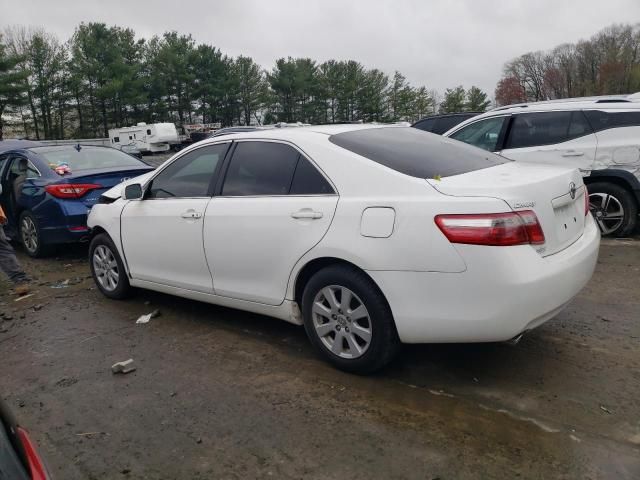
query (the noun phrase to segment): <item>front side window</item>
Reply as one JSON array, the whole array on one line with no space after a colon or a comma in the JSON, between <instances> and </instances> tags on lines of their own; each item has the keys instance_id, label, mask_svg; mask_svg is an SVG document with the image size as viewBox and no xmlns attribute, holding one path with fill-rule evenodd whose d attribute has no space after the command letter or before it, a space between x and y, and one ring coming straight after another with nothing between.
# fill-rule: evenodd
<instances>
[{"instance_id":1,"label":"front side window","mask_svg":"<svg viewBox=\"0 0 640 480\"><path fill-rule=\"evenodd\" d=\"M498 141L505 122L509 117L494 117L481 120L468 125L452 134L450 137L456 140L493 152L497 150Z\"/></svg>"},{"instance_id":2,"label":"front side window","mask_svg":"<svg viewBox=\"0 0 640 480\"><path fill-rule=\"evenodd\" d=\"M16 157L11 166L10 172L14 178L28 179L32 179L37 178L41 176L39 172L31 162L27 159L23 157Z\"/></svg>"},{"instance_id":3,"label":"front side window","mask_svg":"<svg viewBox=\"0 0 640 480\"><path fill-rule=\"evenodd\" d=\"M222 196L286 195L289 193L299 156L299 152L291 146L279 143L251 141L238 143L235 150L227 171L222 191Z\"/></svg>"},{"instance_id":4,"label":"front side window","mask_svg":"<svg viewBox=\"0 0 640 480\"><path fill-rule=\"evenodd\" d=\"M565 112L544 112L519 114L514 117L509 136L505 144L506 149L522 148L562 143L592 132L581 111Z\"/></svg>"},{"instance_id":5,"label":"front side window","mask_svg":"<svg viewBox=\"0 0 640 480\"><path fill-rule=\"evenodd\" d=\"M146 198L169 198L180 197L184 198L205 197L210 196L210 189L218 167L221 163L228 148L228 143L203 147L189 152L173 162L154 178L149 186Z\"/></svg>"}]
</instances>

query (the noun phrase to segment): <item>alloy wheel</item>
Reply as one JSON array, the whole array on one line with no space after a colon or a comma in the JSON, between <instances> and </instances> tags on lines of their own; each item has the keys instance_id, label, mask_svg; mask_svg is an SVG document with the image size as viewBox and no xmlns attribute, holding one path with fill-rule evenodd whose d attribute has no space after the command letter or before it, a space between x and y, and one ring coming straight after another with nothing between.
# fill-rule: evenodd
<instances>
[{"instance_id":1,"label":"alloy wheel","mask_svg":"<svg viewBox=\"0 0 640 480\"><path fill-rule=\"evenodd\" d=\"M118 287L119 279L119 268L114 254L106 245L100 245L95 248L92 259L93 266L96 279L102 288L107 291L112 292Z\"/></svg>"},{"instance_id":2,"label":"alloy wheel","mask_svg":"<svg viewBox=\"0 0 640 480\"><path fill-rule=\"evenodd\" d=\"M30 216L26 216L22 219L21 226L21 234L24 246L30 252L35 252L38 248L38 237L37 228L34 222Z\"/></svg>"},{"instance_id":3,"label":"alloy wheel","mask_svg":"<svg viewBox=\"0 0 640 480\"><path fill-rule=\"evenodd\" d=\"M589 207L603 235L607 235L611 234L621 227L624 221L625 213L624 209L620 201L612 195L605 193L594 192L589 194Z\"/></svg>"},{"instance_id":4,"label":"alloy wheel","mask_svg":"<svg viewBox=\"0 0 640 480\"><path fill-rule=\"evenodd\" d=\"M363 355L370 346L372 338L372 324L368 310L360 298L352 291L346 287L335 285L330 285L320 290L315 296L312 308L313 324L316 333L324 346L331 352L339 357L347 359L354 359Z\"/></svg>"}]
</instances>

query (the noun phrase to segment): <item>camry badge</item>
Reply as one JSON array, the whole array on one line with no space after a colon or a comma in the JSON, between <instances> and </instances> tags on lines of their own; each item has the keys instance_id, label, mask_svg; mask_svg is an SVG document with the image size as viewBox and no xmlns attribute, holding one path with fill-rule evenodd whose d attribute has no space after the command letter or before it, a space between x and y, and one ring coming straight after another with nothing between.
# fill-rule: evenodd
<instances>
[{"instance_id":1,"label":"camry badge","mask_svg":"<svg viewBox=\"0 0 640 480\"><path fill-rule=\"evenodd\" d=\"M577 190L576 185L573 181L569 185L569 193L572 200L575 199Z\"/></svg>"}]
</instances>

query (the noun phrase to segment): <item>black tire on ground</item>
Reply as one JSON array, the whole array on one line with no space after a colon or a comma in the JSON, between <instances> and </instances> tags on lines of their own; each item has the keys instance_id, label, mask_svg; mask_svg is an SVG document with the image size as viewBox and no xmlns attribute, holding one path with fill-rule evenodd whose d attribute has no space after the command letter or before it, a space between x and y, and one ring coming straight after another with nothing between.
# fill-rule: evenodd
<instances>
[{"instance_id":1,"label":"black tire on ground","mask_svg":"<svg viewBox=\"0 0 640 480\"><path fill-rule=\"evenodd\" d=\"M52 250L52 246L43 244L42 233L35 215L29 211L23 211L20 215L18 225L19 240L27 254L32 257L37 258L43 257L49 254Z\"/></svg>"},{"instance_id":2,"label":"black tire on ground","mask_svg":"<svg viewBox=\"0 0 640 480\"><path fill-rule=\"evenodd\" d=\"M90 244L89 251L89 262L92 276L99 290L106 296L112 299L125 299L131 294L132 288L130 285L124 265L117 249L110 237L105 233L100 233L93 238ZM100 253L106 253L107 257L103 261L114 260L116 261L118 278L114 288L109 288L105 286L104 274L99 278L96 270L101 268L103 262L100 258L95 258L96 252L100 247ZM104 281L99 281L101 277Z\"/></svg>"},{"instance_id":3,"label":"black tire on ground","mask_svg":"<svg viewBox=\"0 0 640 480\"><path fill-rule=\"evenodd\" d=\"M627 236L632 233L636 226L638 214L638 204L630 191L616 184L605 182L598 182L587 185L590 199L590 209L603 234L618 237L622 237ZM622 207L624 211L624 216L622 222L612 232L607 232L602 228L610 228L616 225L610 221L608 222L598 215L601 208L601 200L604 195L608 195L614 198Z\"/></svg>"},{"instance_id":4,"label":"black tire on ground","mask_svg":"<svg viewBox=\"0 0 640 480\"><path fill-rule=\"evenodd\" d=\"M322 357L338 369L357 374L368 374L380 369L391 361L399 349L400 343L391 310L384 296L372 279L359 269L345 265L333 265L320 270L310 279L305 287L302 298L302 308L305 330L312 344ZM369 314L371 338L368 346L361 355L356 358L344 358L332 352L329 347L325 344L316 330L314 316L312 311L315 297L328 286L339 287L346 287L358 298L353 302L358 303L357 299L361 300ZM347 313L340 311L345 314L338 317L343 320L347 317ZM330 332L328 338L331 339L335 332ZM345 329L342 333L346 335L349 330ZM345 337L344 344L350 346ZM352 334L356 333L352 325Z\"/></svg>"}]
</instances>

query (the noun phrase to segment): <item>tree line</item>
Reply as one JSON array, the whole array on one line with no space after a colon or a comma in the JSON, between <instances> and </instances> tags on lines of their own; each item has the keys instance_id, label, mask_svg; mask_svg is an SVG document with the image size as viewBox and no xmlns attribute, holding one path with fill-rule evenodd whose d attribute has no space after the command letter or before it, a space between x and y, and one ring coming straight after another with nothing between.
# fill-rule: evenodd
<instances>
[{"instance_id":1,"label":"tree line","mask_svg":"<svg viewBox=\"0 0 640 480\"><path fill-rule=\"evenodd\" d=\"M640 24L633 25L614 25L604 29L587 40L559 45L549 51L540 51L530 52L513 59L505 64L503 76L496 86L495 99L497 105L506 105L519 102L598 95L621 94L640 91Z\"/></svg>"},{"instance_id":2,"label":"tree line","mask_svg":"<svg viewBox=\"0 0 640 480\"><path fill-rule=\"evenodd\" d=\"M109 128L132 125L138 122L175 122L178 126L195 123L220 123L224 126L282 122L324 123L413 121L436 112L440 103L442 112L464 109L485 109L489 104L487 95L475 86L468 93L461 87L447 90L441 103L438 93L423 86L413 87L398 70L391 76L376 68L367 68L357 61L328 60L320 63L309 58L279 58L270 70L265 70L251 58L246 56L230 57L211 45L196 43L192 36L169 32L148 39L138 38L132 29L98 23L81 23L66 43L42 29L29 29L19 26L7 28L0 37L0 123L4 117L28 137L36 139L79 138L107 136Z\"/></svg>"}]
</instances>

